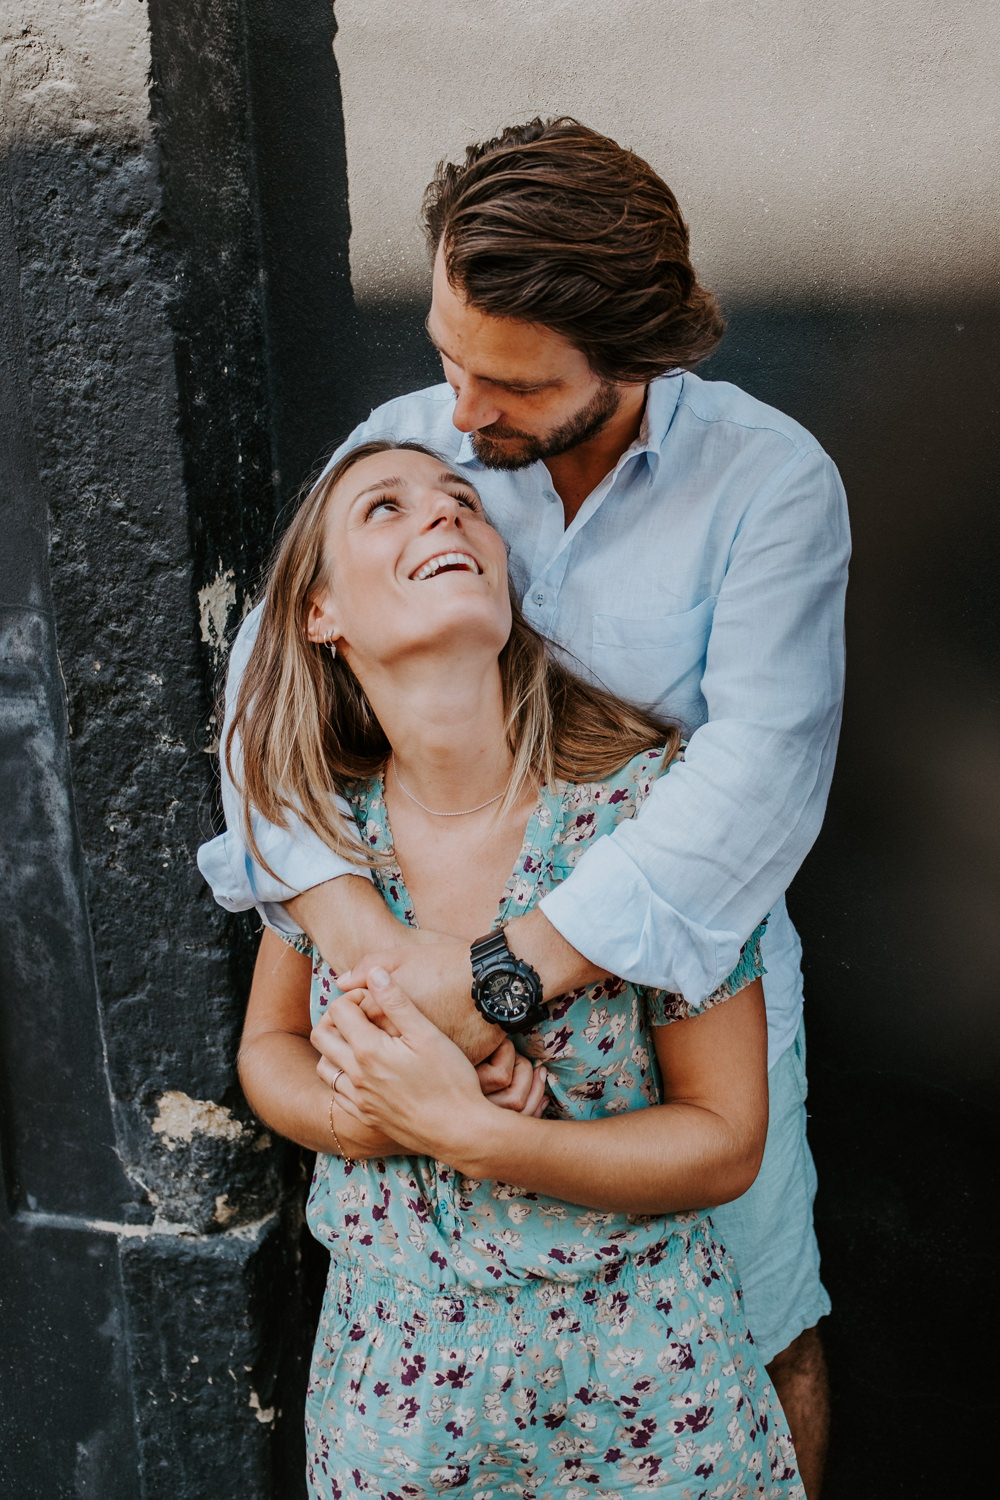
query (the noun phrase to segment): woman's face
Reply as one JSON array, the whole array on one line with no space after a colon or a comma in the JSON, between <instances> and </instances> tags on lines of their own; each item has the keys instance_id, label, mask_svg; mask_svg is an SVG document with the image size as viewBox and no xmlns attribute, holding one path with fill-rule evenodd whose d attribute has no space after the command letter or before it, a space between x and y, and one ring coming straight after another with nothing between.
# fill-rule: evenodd
<instances>
[{"instance_id":1,"label":"woman's face","mask_svg":"<svg viewBox=\"0 0 1000 1500\"><path fill-rule=\"evenodd\" d=\"M325 578L311 601L307 633L313 641L333 640L359 676L368 664L387 667L414 655L489 651L497 656L510 635L511 621L505 545L496 530L486 521L477 492L438 458L407 450L391 450L361 459L336 483L327 505L324 536Z\"/></svg>"}]
</instances>

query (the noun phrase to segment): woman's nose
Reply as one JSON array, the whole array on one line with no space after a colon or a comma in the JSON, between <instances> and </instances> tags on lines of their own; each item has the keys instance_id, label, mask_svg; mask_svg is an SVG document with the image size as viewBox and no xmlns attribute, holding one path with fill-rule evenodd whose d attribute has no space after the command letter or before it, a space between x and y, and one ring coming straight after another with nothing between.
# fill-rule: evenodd
<instances>
[{"instance_id":1,"label":"woman's nose","mask_svg":"<svg viewBox=\"0 0 1000 1500\"><path fill-rule=\"evenodd\" d=\"M462 509L461 503L453 496L445 492L440 492L430 497L426 525L428 530L453 523L460 524Z\"/></svg>"}]
</instances>

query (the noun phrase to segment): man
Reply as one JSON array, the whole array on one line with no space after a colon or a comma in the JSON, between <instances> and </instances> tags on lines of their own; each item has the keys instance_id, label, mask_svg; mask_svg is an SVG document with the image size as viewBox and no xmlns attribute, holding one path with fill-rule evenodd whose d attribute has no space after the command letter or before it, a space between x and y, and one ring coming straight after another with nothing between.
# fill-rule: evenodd
<instances>
[{"instance_id":1,"label":"man","mask_svg":"<svg viewBox=\"0 0 1000 1500\"><path fill-rule=\"evenodd\" d=\"M815 1324L828 1310L811 1222L815 1177L806 1142L800 951L782 896L819 830L832 772L842 693L842 611L849 543L843 491L830 460L798 425L729 385L701 382L687 371L716 346L724 328L716 305L691 268L686 228L670 190L640 158L571 120L535 121L468 150L464 164L441 166L424 199L435 281L427 328L442 358L447 384L390 402L353 433L345 447L378 436L422 440L469 474L507 541L527 616L608 687L681 718L690 736L686 761L658 784L639 817L596 843L561 887L505 930L508 958L530 964L549 998L608 972L694 997L711 993L736 963L741 945L765 913L771 1124L762 1172L749 1195L713 1215L744 1277L746 1312L789 1419L809 1500L819 1495L828 1423L827 1377ZM483 1055L482 1027L472 1008L470 951L452 939L423 945L400 933L369 883L309 835L263 827L256 834L277 882L246 858L233 789L223 777L230 832L209 846L201 863L223 904L238 910L256 903L275 926L303 926L340 971L360 983L376 958L471 1054ZM230 702L256 631L252 615L233 650Z\"/></svg>"}]
</instances>

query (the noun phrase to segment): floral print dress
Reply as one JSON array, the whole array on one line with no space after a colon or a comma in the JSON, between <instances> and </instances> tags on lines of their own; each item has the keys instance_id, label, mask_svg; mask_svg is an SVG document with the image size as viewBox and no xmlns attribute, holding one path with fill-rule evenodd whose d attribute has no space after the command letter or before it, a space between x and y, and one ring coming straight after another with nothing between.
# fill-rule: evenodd
<instances>
[{"instance_id":1,"label":"floral print dress","mask_svg":"<svg viewBox=\"0 0 1000 1500\"><path fill-rule=\"evenodd\" d=\"M616 1500L651 1493L676 1500L802 1500L787 1425L743 1319L738 1277L703 1211L657 1216L599 1212L500 1183L474 1181L430 1158L404 1156L350 1163L320 1154L307 1207L310 1229L332 1252L328 1283L315 1344L306 1409L309 1493L318 1500L344 1500L355 1495L420 1500L458 1492L483 1500ZM536 1029L514 1040L524 1053L546 1064L551 1117L589 1119L651 1106L661 1099L652 1030L724 1000L760 975L759 930L747 944L735 973L701 1005L614 978L560 997ZM663 753L649 750L608 779L590 784L555 783L542 789L499 907L498 923L529 909L568 873L591 841L634 813L663 769ZM381 777L357 787L351 801L363 836L373 850L392 853ZM416 925L400 870L383 866L374 877L395 916ZM333 973L314 951L311 1003L314 1024L337 991Z\"/></svg>"}]
</instances>

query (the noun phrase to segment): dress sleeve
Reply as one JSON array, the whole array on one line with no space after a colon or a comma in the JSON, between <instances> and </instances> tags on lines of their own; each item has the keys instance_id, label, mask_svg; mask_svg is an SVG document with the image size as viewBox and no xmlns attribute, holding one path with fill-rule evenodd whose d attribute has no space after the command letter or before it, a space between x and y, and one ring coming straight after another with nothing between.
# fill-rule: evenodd
<instances>
[{"instance_id":1,"label":"dress sleeve","mask_svg":"<svg viewBox=\"0 0 1000 1500\"><path fill-rule=\"evenodd\" d=\"M658 1026L698 1015L735 995L766 973L761 957L761 942L767 923L766 917L743 946L738 963L732 972L713 992L700 1002L688 1002L680 995L661 990L648 990L644 991L647 1017L651 1025Z\"/></svg>"}]
</instances>

